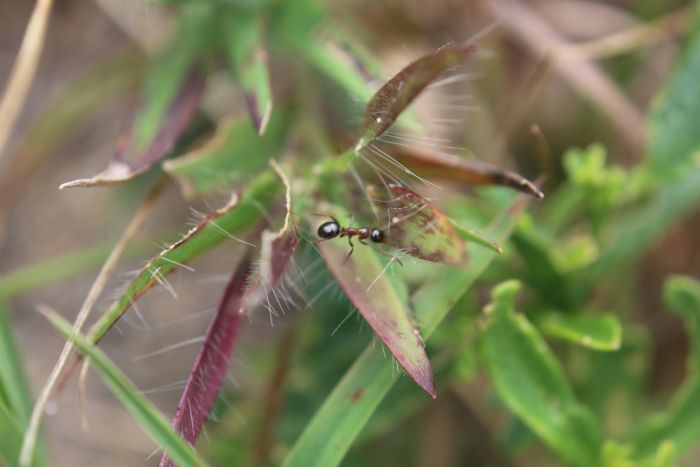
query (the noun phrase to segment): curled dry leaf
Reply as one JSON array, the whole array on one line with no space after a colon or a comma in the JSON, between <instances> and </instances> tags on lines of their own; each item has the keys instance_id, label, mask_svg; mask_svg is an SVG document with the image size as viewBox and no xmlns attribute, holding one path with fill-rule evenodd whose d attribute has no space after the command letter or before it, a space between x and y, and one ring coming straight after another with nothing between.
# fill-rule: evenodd
<instances>
[{"instance_id":1,"label":"curled dry leaf","mask_svg":"<svg viewBox=\"0 0 700 467\"><path fill-rule=\"evenodd\" d=\"M467 254L464 242L455 229L452 222L437 208L424 198L407 188L391 184L386 186L371 185L368 191L377 210L385 221L385 244L397 249L405 254L430 261L452 265L464 265L467 260Z\"/></svg>"},{"instance_id":2,"label":"curled dry leaf","mask_svg":"<svg viewBox=\"0 0 700 467\"><path fill-rule=\"evenodd\" d=\"M133 123L120 137L113 160L104 171L90 178L75 180L61 184L59 189L78 187L83 187L122 183L130 180L146 171L166 156L174 147L178 139L191 122L199 105L204 89L204 78L199 72L193 71L186 77L160 125L156 134L144 149L135 148L133 137L135 130Z\"/></svg>"},{"instance_id":3,"label":"curled dry leaf","mask_svg":"<svg viewBox=\"0 0 700 467\"><path fill-rule=\"evenodd\" d=\"M404 68L381 87L374 95L367 105L362 121L359 140L355 147L356 151L360 151L386 131L414 99L432 82L444 72L462 63L464 59L475 51L475 46L470 44L446 46L431 54L421 57Z\"/></svg>"}]
</instances>

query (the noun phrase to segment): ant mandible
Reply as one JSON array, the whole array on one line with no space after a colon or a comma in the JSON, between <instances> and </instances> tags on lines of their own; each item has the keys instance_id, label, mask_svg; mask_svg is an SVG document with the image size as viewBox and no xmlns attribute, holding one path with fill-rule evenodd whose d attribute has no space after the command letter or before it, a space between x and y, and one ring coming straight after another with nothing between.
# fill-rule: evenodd
<instances>
[{"instance_id":1,"label":"ant mandible","mask_svg":"<svg viewBox=\"0 0 700 467\"><path fill-rule=\"evenodd\" d=\"M348 227L341 227L339 223L335 218L331 217L332 220L324 223L320 225L317 231L318 236L325 240L337 237L347 237L351 248L346 260L351 256L354 250L354 245L352 241L352 236L357 236L360 243L367 245L364 240L369 239L374 243L383 244L385 240L385 235L383 231L376 227L371 228L365 227L358 228Z\"/></svg>"}]
</instances>

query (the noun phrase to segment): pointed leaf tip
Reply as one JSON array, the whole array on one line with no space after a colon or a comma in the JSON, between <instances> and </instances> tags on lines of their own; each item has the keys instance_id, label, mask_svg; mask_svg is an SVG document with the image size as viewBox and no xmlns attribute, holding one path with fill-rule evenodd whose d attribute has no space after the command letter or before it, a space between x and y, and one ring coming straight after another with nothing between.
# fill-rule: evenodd
<instances>
[{"instance_id":1,"label":"pointed leaf tip","mask_svg":"<svg viewBox=\"0 0 700 467\"><path fill-rule=\"evenodd\" d=\"M345 243L330 240L319 244L320 249L329 268L341 287L380 339L411 378L432 397L436 396L432 370L420 333L414 325L409 312L388 279L384 275L386 271L381 266L376 255L370 247L356 248L350 258Z\"/></svg>"}]
</instances>

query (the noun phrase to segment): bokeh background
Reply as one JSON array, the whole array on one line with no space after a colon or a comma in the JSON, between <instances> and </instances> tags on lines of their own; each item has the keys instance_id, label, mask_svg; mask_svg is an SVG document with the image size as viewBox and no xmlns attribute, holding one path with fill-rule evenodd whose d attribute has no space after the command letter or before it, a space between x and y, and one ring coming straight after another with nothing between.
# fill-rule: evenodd
<instances>
[{"instance_id":1,"label":"bokeh background","mask_svg":"<svg viewBox=\"0 0 700 467\"><path fill-rule=\"evenodd\" d=\"M326 4L331 20L383 65L386 79L410 60L445 43L461 41L497 20L497 28L484 41L483 52L470 68L479 77L451 90L442 99L467 90L474 107L460 115L465 124L447 135L456 144L465 144L480 158L535 178L545 173L545 193L557 190L567 176L561 158L568 149L600 142L607 150L608 164L630 168L644 160L648 139L646 118L657 94L668 80L692 24L692 4L681 1L512 1L365 1L343 0ZM119 186L58 191L60 183L96 174L105 167L133 109L147 57L163 44L173 23L172 9L142 0L64 0L55 4L50 20L46 44L29 97L0 162L0 280L32 266L30 285L9 298L7 311L33 396L42 387L63 345L63 340L35 308L44 303L73 320L107 251L118 238L154 175ZM291 353L287 377L294 388L285 404L270 464L281 460L302 423L324 399L300 398L316 370L323 367L324 384L309 391L314 394L329 390L372 336L360 318L349 320L331 337L350 307L334 286L313 310L295 311L270 322L264 310L252 316L236 351L218 410L222 416L206 425L210 434L199 443L222 465L248 465L251 437L280 354ZM489 380L479 370L462 383L457 369L430 402L405 377L393 398L403 404L389 417L376 416L349 455L346 465L487 466L542 466L562 464L495 403L491 404ZM161 287L150 291L103 342L102 347L168 417L173 414L202 337L240 248L233 240L170 277L177 299ZM645 336L636 356L640 370L627 389L653 406L663 406L685 379L689 344L679 316L663 311L662 285L669 274L699 275L700 217L696 206L664 232L625 273L610 277L601 293L601 307L620 305L610 298L618 291L626 305L624 331ZM44 433L53 466L156 465L155 446L95 375L90 375L86 407L80 408L74 379L46 416ZM213 201L184 199L175 183L171 184L95 308L99 312L107 307L135 270L188 227L197 212L211 211ZM0 90L6 83L32 9L32 2L1 0L0 5ZM205 109L213 116L243 116L242 98L233 88L212 84ZM611 432L628 424L634 404L609 405ZM549 145L544 158L529 129L537 123ZM681 465L698 465L700 452L696 447L683 455ZM481 288L469 300L481 307L489 297ZM555 352L575 367L575 356L555 345ZM294 85L274 73L275 89ZM80 430L81 409L89 421L89 431ZM622 385L611 400L630 398ZM113 89L94 86L105 79L115 82ZM70 258L61 264L50 261L66 254Z\"/></svg>"}]
</instances>

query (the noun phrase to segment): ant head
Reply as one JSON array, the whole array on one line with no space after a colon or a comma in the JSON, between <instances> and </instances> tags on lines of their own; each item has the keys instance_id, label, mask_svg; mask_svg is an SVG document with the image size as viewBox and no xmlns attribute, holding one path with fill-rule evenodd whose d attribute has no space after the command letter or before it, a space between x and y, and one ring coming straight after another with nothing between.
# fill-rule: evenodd
<instances>
[{"instance_id":1,"label":"ant head","mask_svg":"<svg viewBox=\"0 0 700 467\"><path fill-rule=\"evenodd\" d=\"M334 238L338 236L340 232L340 226L338 222L334 220L328 221L320 225L317 231L318 236L324 239L330 239Z\"/></svg>"},{"instance_id":2,"label":"ant head","mask_svg":"<svg viewBox=\"0 0 700 467\"><path fill-rule=\"evenodd\" d=\"M383 231L378 228L374 228L371 230L370 237L371 241L375 243L383 243L385 238L384 233Z\"/></svg>"}]
</instances>

